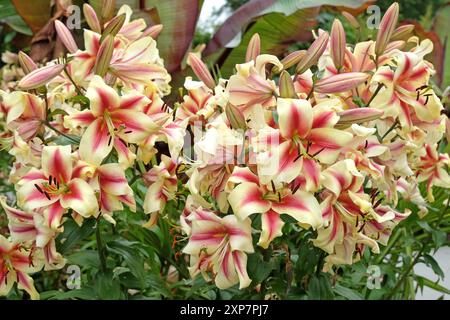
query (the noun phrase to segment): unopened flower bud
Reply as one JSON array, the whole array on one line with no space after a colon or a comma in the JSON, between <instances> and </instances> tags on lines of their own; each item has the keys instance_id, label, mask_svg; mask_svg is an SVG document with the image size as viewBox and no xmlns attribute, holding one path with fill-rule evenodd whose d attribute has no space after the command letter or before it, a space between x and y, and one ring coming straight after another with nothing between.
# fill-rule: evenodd
<instances>
[{"instance_id":1,"label":"unopened flower bud","mask_svg":"<svg viewBox=\"0 0 450 320\"><path fill-rule=\"evenodd\" d=\"M104 77L108 71L113 53L114 49L114 36L110 35L108 35L105 39L100 46L98 53L98 54L94 68L95 74L100 75L98 76Z\"/></svg>"},{"instance_id":2,"label":"unopened flower bud","mask_svg":"<svg viewBox=\"0 0 450 320\"><path fill-rule=\"evenodd\" d=\"M78 49L78 47L70 31L61 21L57 20L54 21L56 31L59 38L70 53L75 53Z\"/></svg>"},{"instance_id":3,"label":"unopened flower bud","mask_svg":"<svg viewBox=\"0 0 450 320\"><path fill-rule=\"evenodd\" d=\"M103 18L106 20L108 20L113 16L115 7L115 0L102 0L102 9L101 13Z\"/></svg>"},{"instance_id":4,"label":"unopened flower bud","mask_svg":"<svg viewBox=\"0 0 450 320\"><path fill-rule=\"evenodd\" d=\"M91 30L97 33L101 33L101 26L99 20L95 11L88 3L84 3L86 4L83 4L83 13L87 23Z\"/></svg>"},{"instance_id":5,"label":"unopened flower bud","mask_svg":"<svg viewBox=\"0 0 450 320\"><path fill-rule=\"evenodd\" d=\"M328 33L324 32L319 35L319 36L311 45L307 51L306 55L302 58L297 66L296 71L297 74L301 74L307 70L312 66L317 63L317 62L322 55L325 50L326 49L329 37Z\"/></svg>"},{"instance_id":6,"label":"unopened flower bud","mask_svg":"<svg viewBox=\"0 0 450 320\"><path fill-rule=\"evenodd\" d=\"M395 30L398 19L399 13L399 6L397 1L390 6L381 20L377 36L375 48L375 52L378 57L383 53L391 38Z\"/></svg>"},{"instance_id":7,"label":"unopened flower bud","mask_svg":"<svg viewBox=\"0 0 450 320\"><path fill-rule=\"evenodd\" d=\"M344 17L349 23L352 27L356 29L360 29L360 27L361 27L359 23L353 15L347 12L343 11L342 14Z\"/></svg>"},{"instance_id":8,"label":"unopened flower bud","mask_svg":"<svg viewBox=\"0 0 450 320\"><path fill-rule=\"evenodd\" d=\"M37 69L37 66L33 60L26 54L22 51L20 51L18 55L18 60L21 67L25 74L28 74L33 71Z\"/></svg>"},{"instance_id":9,"label":"unopened flower bud","mask_svg":"<svg viewBox=\"0 0 450 320\"><path fill-rule=\"evenodd\" d=\"M194 53L189 53L188 56L187 61L198 78L208 87L213 90L214 90L215 86L215 82L212 76L207 67L202 60L197 57Z\"/></svg>"},{"instance_id":10,"label":"unopened flower bud","mask_svg":"<svg viewBox=\"0 0 450 320\"><path fill-rule=\"evenodd\" d=\"M140 37L141 38L148 36L153 37L151 38L156 39L162 30L163 29L163 25L162 24L158 24L148 28L145 30L144 31Z\"/></svg>"},{"instance_id":11,"label":"unopened flower bud","mask_svg":"<svg viewBox=\"0 0 450 320\"><path fill-rule=\"evenodd\" d=\"M297 64L306 54L306 50L298 50L289 54L281 60L284 69L287 69ZM276 74L278 73L282 70L276 66L274 66L271 73Z\"/></svg>"},{"instance_id":12,"label":"unopened flower bud","mask_svg":"<svg viewBox=\"0 0 450 320\"><path fill-rule=\"evenodd\" d=\"M125 14L122 14L115 17L111 20L110 21L105 28L100 39L100 42L103 42L105 38L109 35L114 36L116 36L123 26L125 22L126 16Z\"/></svg>"},{"instance_id":13,"label":"unopened flower bud","mask_svg":"<svg viewBox=\"0 0 450 320\"><path fill-rule=\"evenodd\" d=\"M391 41L400 40L404 40L409 37L409 36L413 31L415 27L413 24L405 24L407 25L398 26L400 27L396 28L391 38Z\"/></svg>"},{"instance_id":14,"label":"unopened flower bud","mask_svg":"<svg viewBox=\"0 0 450 320\"><path fill-rule=\"evenodd\" d=\"M239 129L244 130L247 128L247 124L243 113L239 108L229 103L228 103L225 109L225 113L228 120L229 120L230 124L233 129L237 130Z\"/></svg>"},{"instance_id":15,"label":"unopened flower bud","mask_svg":"<svg viewBox=\"0 0 450 320\"><path fill-rule=\"evenodd\" d=\"M332 26L330 38L330 54L336 68L339 69L343 66L345 57L346 41L346 37L344 29L339 19L335 19Z\"/></svg>"},{"instance_id":16,"label":"unopened flower bud","mask_svg":"<svg viewBox=\"0 0 450 320\"><path fill-rule=\"evenodd\" d=\"M245 61L248 62L252 60L255 61L256 58L259 54L260 56L260 37L258 33L255 33L250 40L247 48Z\"/></svg>"},{"instance_id":17,"label":"unopened flower bud","mask_svg":"<svg viewBox=\"0 0 450 320\"><path fill-rule=\"evenodd\" d=\"M290 74L286 71L285 70L281 72L279 80L279 85L280 97L285 98L297 98L297 93L296 95L294 84Z\"/></svg>"},{"instance_id":18,"label":"unopened flower bud","mask_svg":"<svg viewBox=\"0 0 450 320\"><path fill-rule=\"evenodd\" d=\"M379 109L373 108L354 108L356 109L351 109L343 111L337 114L341 117L335 127L339 129L343 129L349 127L353 124L357 123L361 123L378 119L384 114L384 111Z\"/></svg>"},{"instance_id":19,"label":"unopened flower bud","mask_svg":"<svg viewBox=\"0 0 450 320\"><path fill-rule=\"evenodd\" d=\"M344 92L352 89L365 82L368 78L370 74L359 72L349 72L330 76L324 79L317 81L313 89L318 93L323 93L327 94L340 92Z\"/></svg>"},{"instance_id":20,"label":"unopened flower bud","mask_svg":"<svg viewBox=\"0 0 450 320\"><path fill-rule=\"evenodd\" d=\"M64 68L64 65L58 64L50 65L37 69L31 72L21 79L18 85L20 89L28 90L38 88L42 86L54 78L61 73Z\"/></svg>"}]
</instances>

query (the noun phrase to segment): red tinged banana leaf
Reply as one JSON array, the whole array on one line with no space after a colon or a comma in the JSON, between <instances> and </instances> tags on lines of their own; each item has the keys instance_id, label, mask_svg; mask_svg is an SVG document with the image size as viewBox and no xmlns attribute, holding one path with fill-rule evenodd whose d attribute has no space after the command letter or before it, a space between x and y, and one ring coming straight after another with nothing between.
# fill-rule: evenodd
<instances>
[{"instance_id":1,"label":"red tinged banana leaf","mask_svg":"<svg viewBox=\"0 0 450 320\"><path fill-rule=\"evenodd\" d=\"M153 9L149 11L149 15L155 24L162 24L163 28L158 38L158 46L161 56L164 60L164 64L169 72L174 72L180 69L180 65L191 45L203 1L197 0L147 0L145 3L146 8Z\"/></svg>"},{"instance_id":2,"label":"red tinged banana leaf","mask_svg":"<svg viewBox=\"0 0 450 320\"><path fill-rule=\"evenodd\" d=\"M47 23L51 17L51 0L35 0L31 1L17 0L11 0L16 9L16 10L28 26L29 26L33 33L36 33L44 27Z\"/></svg>"},{"instance_id":3,"label":"red tinged banana leaf","mask_svg":"<svg viewBox=\"0 0 450 320\"><path fill-rule=\"evenodd\" d=\"M281 56L285 53L288 47L294 43L311 40L312 35L311 30L314 28L317 22L316 18L320 11L320 5L335 6L342 6L357 9L364 5L368 1L364 0L352 0L348 1L340 0L321 0L311 1L279 0L259 11L253 18L259 17L257 20L253 19L249 24L239 25L230 25L237 20L233 19L234 14L240 14L238 10L230 17L218 31L208 46L214 49L219 43L221 48L225 47L229 42L232 35L237 36L246 27L245 33L237 47L221 50L220 54L216 54L209 59L213 63L217 63L221 68L222 76L229 76L232 72L235 64L244 62L242 57L245 57L246 48L253 34L258 33L261 38L261 52ZM222 31L226 29L233 30L233 34ZM207 47L205 54L206 56L214 51L209 52ZM259 1L254 0L248 4Z\"/></svg>"}]
</instances>

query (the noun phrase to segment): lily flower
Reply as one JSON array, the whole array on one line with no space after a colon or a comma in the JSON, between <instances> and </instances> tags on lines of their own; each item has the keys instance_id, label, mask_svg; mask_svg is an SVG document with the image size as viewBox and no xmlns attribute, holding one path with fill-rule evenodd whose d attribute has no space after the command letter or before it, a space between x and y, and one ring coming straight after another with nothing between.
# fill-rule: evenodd
<instances>
[{"instance_id":1,"label":"lily flower","mask_svg":"<svg viewBox=\"0 0 450 320\"><path fill-rule=\"evenodd\" d=\"M157 128L153 121L146 115L142 112L143 107L150 102L144 95L132 93L121 96L112 88L106 85L102 78L98 76L94 76L87 91L86 96L90 101L90 109L80 111L64 118L65 126L69 128L74 128L79 126L87 128L82 137L80 143L80 155L82 160L94 165L99 166L105 157L106 158L113 148L116 150L119 156L119 162L125 168L129 167L133 162L135 156L129 154L132 152L127 148L127 143L141 143L146 137L146 136Z\"/></svg>"},{"instance_id":2,"label":"lily flower","mask_svg":"<svg viewBox=\"0 0 450 320\"><path fill-rule=\"evenodd\" d=\"M51 228L56 229L61 225L62 216L67 209L72 209L83 217L98 216L98 206L97 199L92 189L86 181L80 178L78 169L73 167L70 146L44 146L42 153L42 169L39 170L34 168L24 175L19 182L19 186L17 191L18 205L28 211L40 208L44 208L46 212L45 215Z\"/></svg>"},{"instance_id":3,"label":"lily flower","mask_svg":"<svg viewBox=\"0 0 450 320\"><path fill-rule=\"evenodd\" d=\"M258 244L264 248L267 248L271 241L275 238L282 235L282 228L284 223L280 216L283 214L289 215L299 222L300 225L314 228L315 229L322 225L322 220L319 205L317 201L312 194L299 190L294 193L287 188L275 188L275 186L269 187L260 183L258 176L256 175L247 168L235 167L232 174L228 180L228 187L231 191L228 196L228 200L234 213L240 220L244 220L249 216L256 213L262 214L262 232Z\"/></svg>"},{"instance_id":4,"label":"lily flower","mask_svg":"<svg viewBox=\"0 0 450 320\"><path fill-rule=\"evenodd\" d=\"M14 244L8 241L4 236L0 235L0 296L6 296L17 281L18 289L25 290L30 295L31 299L35 300L39 299L39 294L34 286L34 281L28 274L36 272L42 268L42 264L38 260L33 257L33 252L24 248L21 244Z\"/></svg>"},{"instance_id":5,"label":"lily flower","mask_svg":"<svg viewBox=\"0 0 450 320\"><path fill-rule=\"evenodd\" d=\"M209 279L208 272L212 274L216 286L221 289L227 289L238 283L240 289L248 287L251 282L246 270L247 260L247 253L253 253L254 249L252 244L251 229L251 223L250 218L240 221L233 215L228 215L221 218L213 212L200 207L186 218L191 222L191 228L189 236L189 241L183 252L190 255L190 265L189 270L192 277L194 277L200 273L208 280Z\"/></svg>"},{"instance_id":6,"label":"lily flower","mask_svg":"<svg viewBox=\"0 0 450 320\"><path fill-rule=\"evenodd\" d=\"M244 106L244 108L256 104L260 104L266 107L271 107L276 105L275 95L277 88L275 82L266 78L265 66L270 63L272 64L281 70L283 69L283 64L275 56L264 54L258 56L255 60L242 64L236 65L237 74L231 76L227 85L226 91L229 96L229 102L236 106Z\"/></svg>"}]
</instances>

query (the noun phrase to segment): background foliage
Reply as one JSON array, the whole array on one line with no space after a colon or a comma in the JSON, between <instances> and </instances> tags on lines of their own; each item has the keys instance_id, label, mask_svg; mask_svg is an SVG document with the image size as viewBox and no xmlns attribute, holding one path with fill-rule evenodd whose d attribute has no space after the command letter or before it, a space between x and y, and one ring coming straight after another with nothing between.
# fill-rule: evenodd
<instances>
[{"instance_id":1,"label":"background foliage","mask_svg":"<svg viewBox=\"0 0 450 320\"><path fill-rule=\"evenodd\" d=\"M79 228L70 218L65 224L58 251L68 258L68 265L81 266L81 289L67 290L68 274L58 271L43 273L35 276L35 284L43 299L274 299L413 299L419 290L426 286L445 294L450 294L450 290L414 273L414 265L425 262L441 280L445 274L433 256L436 250L449 244L448 234L450 230L450 190L435 188L436 201L428 208L429 214L422 218L417 215L418 209L405 201L399 203L399 211L409 207L414 213L396 228L388 244L379 255L371 255L368 251L357 264L338 268L334 275L321 272L323 261L322 251L312 245L313 231L288 232L294 225L286 224L283 237L277 238L267 251L258 250L249 256L248 269L252 284L245 290L230 289L221 291L201 277L190 280L186 257L180 253L186 242L177 226L180 212L186 195L181 193L176 201L169 202L156 227L149 230L141 227L146 218L139 202L137 213L130 212L126 209L116 215L117 226L93 219ZM374 38L376 30L367 29L365 8L370 4L363 1L264 1L228 0L222 9L214 13L216 17L227 11L233 12L232 16L212 33L196 25L203 1L184 0L146 1L121 1L117 4L128 3L134 7L136 16L144 17L150 24L162 23L165 27L158 40L160 51L173 78L172 87L177 88L189 71L185 66L184 57L189 50L203 50L203 55L216 76L228 76L236 63L242 62L249 39L256 31L261 35L262 52L275 54L281 57L294 50L307 47L313 28L330 29L333 19L337 17L343 22L350 43L361 37L339 14L343 9L356 15L362 26L361 34ZM52 58L59 46L54 43L55 33L49 20L61 16L61 10L46 0L33 1L33 6L24 5L24 1L0 0L0 52L23 50L30 51L36 57ZM439 70L433 82L441 94L450 83L448 27L450 4L443 0L426 1L414 0L400 0L401 12L400 21L416 24L416 36L431 38L435 45L435 52L431 58ZM0 154L0 193L12 196L12 187L7 180L11 162L10 156L3 150ZM382 276L380 289L369 290L367 286L369 266L380 266ZM139 180L131 186L136 194L145 193L145 186ZM95 224L99 222L103 248L97 248ZM0 232L6 235L6 216L0 212ZM382 0L375 3L384 11L392 1ZM9 299L22 299L22 294L17 291L10 293ZM101 0L90 0L93 7L100 10ZM449 146L442 143L441 152L449 152ZM101 264L104 256L107 263ZM178 97L171 96L172 101Z\"/></svg>"}]
</instances>

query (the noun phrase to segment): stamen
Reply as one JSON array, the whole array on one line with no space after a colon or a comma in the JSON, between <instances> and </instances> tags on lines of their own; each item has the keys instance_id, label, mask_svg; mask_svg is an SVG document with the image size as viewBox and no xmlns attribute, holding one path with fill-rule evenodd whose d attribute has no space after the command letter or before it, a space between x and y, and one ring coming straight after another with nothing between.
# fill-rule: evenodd
<instances>
[{"instance_id":1,"label":"stamen","mask_svg":"<svg viewBox=\"0 0 450 320\"><path fill-rule=\"evenodd\" d=\"M50 175L48 179L48 184L51 185L52 185L52 176Z\"/></svg>"},{"instance_id":2,"label":"stamen","mask_svg":"<svg viewBox=\"0 0 450 320\"><path fill-rule=\"evenodd\" d=\"M41 188L36 184L34 184L35 188L42 194L43 192Z\"/></svg>"},{"instance_id":3,"label":"stamen","mask_svg":"<svg viewBox=\"0 0 450 320\"><path fill-rule=\"evenodd\" d=\"M50 200L51 200L51 199L48 193L44 191L45 192L43 192L47 199Z\"/></svg>"},{"instance_id":4,"label":"stamen","mask_svg":"<svg viewBox=\"0 0 450 320\"><path fill-rule=\"evenodd\" d=\"M279 191L278 194L278 201L281 202L281 195Z\"/></svg>"},{"instance_id":5,"label":"stamen","mask_svg":"<svg viewBox=\"0 0 450 320\"><path fill-rule=\"evenodd\" d=\"M112 136L110 136L108 142L108 146L110 146L112 141Z\"/></svg>"},{"instance_id":6,"label":"stamen","mask_svg":"<svg viewBox=\"0 0 450 320\"><path fill-rule=\"evenodd\" d=\"M368 145L368 140L366 140L365 143L364 149L367 149Z\"/></svg>"},{"instance_id":7,"label":"stamen","mask_svg":"<svg viewBox=\"0 0 450 320\"><path fill-rule=\"evenodd\" d=\"M132 131L130 130L128 131L123 132L126 134L132 133Z\"/></svg>"},{"instance_id":8,"label":"stamen","mask_svg":"<svg viewBox=\"0 0 450 320\"><path fill-rule=\"evenodd\" d=\"M325 148L323 148L321 149L315 153L311 156L313 158L322 152Z\"/></svg>"},{"instance_id":9,"label":"stamen","mask_svg":"<svg viewBox=\"0 0 450 320\"><path fill-rule=\"evenodd\" d=\"M275 185L272 179L271 181L272 191L275 193L276 192Z\"/></svg>"}]
</instances>

